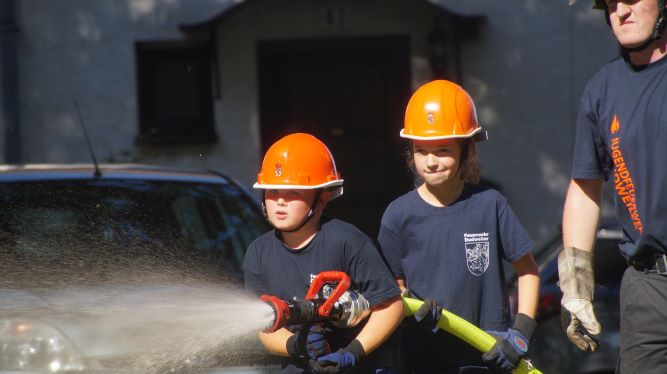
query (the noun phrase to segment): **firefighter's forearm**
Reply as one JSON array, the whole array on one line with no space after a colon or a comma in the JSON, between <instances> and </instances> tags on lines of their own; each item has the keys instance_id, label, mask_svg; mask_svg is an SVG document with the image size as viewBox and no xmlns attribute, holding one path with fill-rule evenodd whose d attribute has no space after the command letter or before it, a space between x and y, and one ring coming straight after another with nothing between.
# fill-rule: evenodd
<instances>
[{"instance_id":1,"label":"firefighter's forearm","mask_svg":"<svg viewBox=\"0 0 667 374\"><path fill-rule=\"evenodd\" d=\"M258 336L260 341L265 348L271 353L276 355L288 357L289 355L286 348L286 343L288 338L293 335L290 331L284 328L282 328L272 333L259 332Z\"/></svg>"},{"instance_id":2,"label":"firefighter's forearm","mask_svg":"<svg viewBox=\"0 0 667 374\"><path fill-rule=\"evenodd\" d=\"M603 179L591 179L587 180L579 179L577 180L572 180L568 190L563 213L563 241L564 247L575 247L583 250L590 251L594 248L595 236L599 219Z\"/></svg>"},{"instance_id":3,"label":"firefighter's forearm","mask_svg":"<svg viewBox=\"0 0 667 374\"><path fill-rule=\"evenodd\" d=\"M532 255L530 253L513 262L513 265L518 275L518 313L522 313L534 319L536 315L539 296L539 270Z\"/></svg>"},{"instance_id":4,"label":"firefighter's forearm","mask_svg":"<svg viewBox=\"0 0 667 374\"><path fill-rule=\"evenodd\" d=\"M384 342L394 331L398 326L402 319L404 314L403 307L403 303L400 298L396 298L383 304L374 307L368 321L356 338L363 346L365 354L369 354Z\"/></svg>"},{"instance_id":5,"label":"firefighter's forearm","mask_svg":"<svg viewBox=\"0 0 667 374\"><path fill-rule=\"evenodd\" d=\"M522 313L534 319L536 318L537 307L539 296L539 277L532 274L527 274L519 277L518 284L518 313Z\"/></svg>"}]
</instances>

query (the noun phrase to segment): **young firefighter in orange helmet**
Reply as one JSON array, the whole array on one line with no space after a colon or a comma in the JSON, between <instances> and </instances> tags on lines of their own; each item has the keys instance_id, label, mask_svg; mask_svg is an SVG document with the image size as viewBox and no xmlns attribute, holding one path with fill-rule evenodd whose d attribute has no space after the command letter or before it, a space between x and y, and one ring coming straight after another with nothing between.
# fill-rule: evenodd
<instances>
[{"instance_id":1,"label":"young firefighter in orange helmet","mask_svg":"<svg viewBox=\"0 0 667 374\"><path fill-rule=\"evenodd\" d=\"M436 80L422 86L411 97L406 110L404 127L399 136L409 140L410 165L422 180L418 187L393 201L383 214L379 236L379 244L402 290L426 302L404 325L404 339L402 347L405 351L408 371L416 373L485 373L491 371L510 373L526 353L534 327L539 285L538 269L531 254L533 243L501 194L495 190L478 185L479 169L474 141L486 139L486 134L478 124L473 100L460 86L445 80ZM443 307L477 326L498 336L498 341L491 350L483 355L470 346L436 327ZM518 312L512 325L502 261L510 261L519 275Z\"/></svg>"},{"instance_id":2,"label":"young firefighter in orange helmet","mask_svg":"<svg viewBox=\"0 0 667 374\"><path fill-rule=\"evenodd\" d=\"M284 372L291 373L317 372L322 373L352 372L357 373L392 373L393 355L382 343L390 337L402 319L403 307L398 287L371 239L350 224L322 216L327 203L341 195L343 182L336 168L334 160L328 148L314 136L302 133L295 133L282 138L272 145L265 155L255 188L263 189L263 200L266 216L275 229L254 240L247 250L244 267L246 289L258 295L269 294L283 299L304 298L314 277L322 271L343 271L352 279L352 287L369 301L372 311L366 321L353 328L334 328L327 332L318 325L287 326L273 333L259 332L260 342L272 353L286 357L283 364Z\"/></svg>"}]
</instances>

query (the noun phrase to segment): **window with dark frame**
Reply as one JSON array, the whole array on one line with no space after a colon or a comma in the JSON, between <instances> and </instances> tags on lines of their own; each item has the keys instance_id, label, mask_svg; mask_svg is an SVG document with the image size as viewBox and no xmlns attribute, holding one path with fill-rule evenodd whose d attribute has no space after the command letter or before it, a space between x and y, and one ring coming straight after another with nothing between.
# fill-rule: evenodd
<instances>
[{"instance_id":1,"label":"window with dark frame","mask_svg":"<svg viewBox=\"0 0 667 374\"><path fill-rule=\"evenodd\" d=\"M215 142L217 138L214 127L211 71L212 67L212 50L206 42L142 42L136 44L139 120L139 134L136 142L144 144L176 144L209 143Z\"/></svg>"}]
</instances>

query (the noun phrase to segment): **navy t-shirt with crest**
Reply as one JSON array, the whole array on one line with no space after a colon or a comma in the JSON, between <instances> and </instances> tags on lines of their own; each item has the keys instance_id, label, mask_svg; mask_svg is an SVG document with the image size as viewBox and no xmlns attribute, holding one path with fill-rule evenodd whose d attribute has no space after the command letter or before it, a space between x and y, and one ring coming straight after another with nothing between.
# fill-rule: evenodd
<instances>
[{"instance_id":1,"label":"navy t-shirt with crest","mask_svg":"<svg viewBox=\"0 0 667 374\"><path fill-rule=\"evenodd\" d=\"M405 278L408 289L419 299L433 299L440 305L484 330L505 331L510 325L510 313L502 260L513 262L532 251L534 244L501 194L490 188L466 184L458 200L446 207L434 207L421 198L415 189L393 201L386 210L383 216L378 240L382 251L395 277Z\"/></svg>"},{"instance_id":2,"label":"navy t-shirt with crest","mask_svg":"<svg viewBox=\"0 0 667 374\"><path fill-rule=\"evenodd\" d=\"M589 82L582 96L579 110L572 173L572 179L609 179L615 189L615 211L625 233L620 248L626 257L634 256L640 234L649 234L656 238L663 248L667 248L667 143L667 57L641 68L632 67L623 58L618 58L601 69Z\"/></svg>"}]
</instances>

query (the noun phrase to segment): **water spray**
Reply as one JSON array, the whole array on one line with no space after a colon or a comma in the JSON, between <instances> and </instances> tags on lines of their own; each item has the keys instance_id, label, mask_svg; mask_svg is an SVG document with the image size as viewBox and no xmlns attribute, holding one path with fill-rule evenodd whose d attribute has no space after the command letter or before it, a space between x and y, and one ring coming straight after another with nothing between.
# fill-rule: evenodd
<instances>
[{"instance_id":1,"label":"water spray","mask_svg":"<svg viewBox=\"0 0 667 374\"><path fill-rule=\"evenodd\" d=\"M264 332L270 333L278 330L286 325L297 324L305 324L329 322L338 327L353 327L365 319L370 313L370 304L361 294L349 289L352 282L346 273L338 271L326 271L318 274L313 280L305 299L284 300L272 295L263 295L259 298L273 308L274 316L271 322ZM326 284L336 282L336 287L328 296L321 292Z\"/></svg>"}]
</instances>

